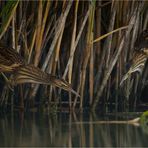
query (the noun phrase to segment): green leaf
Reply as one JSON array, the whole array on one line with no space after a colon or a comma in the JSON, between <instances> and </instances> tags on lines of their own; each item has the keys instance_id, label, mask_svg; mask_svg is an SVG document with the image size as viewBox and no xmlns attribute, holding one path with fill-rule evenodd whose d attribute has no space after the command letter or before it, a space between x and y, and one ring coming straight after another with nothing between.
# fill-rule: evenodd
<instances>
[{"instance_id":1,"label":"green leaf","mask_svg":"<svg viewBox=\"0 0 148 148\"><path fill-rule=\"evenodd\" d=\"M1 11L0 13L0 17L2 17L2 24L0 28L0 40L6 31L13 17L14 13L15 12L19 2L19 0L15 1L13 1L9 0Z\"/></svg>"}]
</instances>

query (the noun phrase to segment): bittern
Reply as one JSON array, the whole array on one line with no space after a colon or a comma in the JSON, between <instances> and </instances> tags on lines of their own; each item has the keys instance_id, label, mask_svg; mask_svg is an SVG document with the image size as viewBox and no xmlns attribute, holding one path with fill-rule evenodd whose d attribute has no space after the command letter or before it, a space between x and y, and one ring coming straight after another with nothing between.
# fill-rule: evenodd
<instances>
[{"instance_id":1,"label":"bittern","mask_svg":"<svg viewBox=\"0 0 148 148\"><path fill-rule=\"evenodd\" d=\"M137 40L136 39L135 47L133 55L131 62L131 66L128 71L123 77L120 83L121 86L123 83L132 73L137 72L142 73L142 71L147 60L148 56L148 30L146 30L142 32Z\"/></svg>"},{"instance_id":2,"label":"bittern","mask_svg":"<svg viewBox=\"0 0 148 148\"><path fill-rule=\"evenodd\" d=\"M80 95L75 91L74 91L69 83L62 79L60 79L54 76L42 71L42 70L35 66L30 64L25 64L25 62L24 60L14 48L8 47L3 44L0 44L0 72L7 72L12 74L12 76L9 82L12 85L20 84L25 83L33 83L42 84L53 85L65 90L73 93L78 96Z\"/></svg>"},{"instance_id":3,"label":"bittern","mask_svg":"<svg viewBox=\"0 0 148 148\"><path fill-rule=\"evenodd\" d=\"M121 86L125 80L128 79L128 78L132 73L137 72L142 73L142 71L148 57L148 55L142 51L135 51L134 54L131 64L131 66L128 71L123 77L120 83Z\"/></svg>"},{"instance_id":4,"label":"bittern","mask_svg":"<svg viewBox=\"0 0 148 148\"><path fill-rule=\"evenodd\" d=\"M32 83L41 84L52 85L63 89L73 93L78 96L80 95L75 91L74 91L69 83L63 79L60 79L55 76L52 75L42 71L37 67L33 66L35 65L28 64L30 65L23 65L14 72L10 80L10 84L13 85L25 83Z\"/></svg>"},{"instance_id":5,"label":"bittern","mask_svg":"<svg viewBox=\"0 0 148 148\"><path fill-rule=\"evenodd\" d=\"M12 72L14 71L18 68L23 65L25 65L25 63L23 59L13 48L5 46L4 44L0 43L0 72Z\"/></svg>"}]
</instances>

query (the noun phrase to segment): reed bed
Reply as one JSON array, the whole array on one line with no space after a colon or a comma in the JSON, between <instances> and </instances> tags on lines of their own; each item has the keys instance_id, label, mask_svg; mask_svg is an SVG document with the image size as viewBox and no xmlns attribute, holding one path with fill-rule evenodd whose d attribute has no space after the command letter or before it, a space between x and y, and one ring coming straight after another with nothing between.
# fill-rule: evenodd
<instances>
[{"instance_id":1,"label":"reed bed","mask_svg":"<svg viewBox=\"0 0 148 148\"><path fill-rule=\"evenodd\" d=\"M145 67L141 75L134 75L125 82L123 86L119 85L122 77L127 70L126 67L133 53L135 42L140 32L148 28L148 13L147 9L148 3L147 1L97 1L82 1L76 0L74 1L0 1L0 40L16 49L24 58L27 63L32 63L43 70L66 80L71 83L73 88L80 94L80 98L62 90L50 86L30 84L27 84L15 87L14 93L10 91L1 79L1 106L11 105L14 109L15 106L20 106L20 102L25 107L27 107L25 103L31 102L34 106L49 106L47 107L55 106L59 109L66 107L71 110L89 108L93 110L100 109L100 105L115 104L117 110L120 103L124 106L129 105L136 106L138 100L140 101L142 92L146 87L146 83L148 71Z\"/></svg>"}]
</instances>

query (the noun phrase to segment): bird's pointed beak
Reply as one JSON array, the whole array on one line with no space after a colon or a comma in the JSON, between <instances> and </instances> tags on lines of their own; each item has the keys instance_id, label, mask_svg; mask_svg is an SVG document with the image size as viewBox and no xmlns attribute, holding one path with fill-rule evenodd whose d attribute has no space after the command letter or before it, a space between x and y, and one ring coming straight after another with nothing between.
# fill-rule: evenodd
<instances>
[{"instance_id":1,"label":"bird's pointed beak","mask_svg":"<svg viewBox=\"0 0 148 148\"><path fill-rule=\"evenodd\" d=\"M52 80L51 80L53 85L60 88L65 90L71 92L77 96L80 97L80 96L77 92L72 89L71 84L70 84L66 81L63 79L52 78Z\"/></svg>"},{"instance_id":2,"label":"bird's pointed beak","mask_svg":"<svg viewBox=\"0 0 148 148\"><path fill-rule=\"evenodd\" d=\"M128 73L124 75L120 83L120 85L121 87L123 83L127 78L128 80L129 74L129 73Z\"/></svg>"}]
</instances>

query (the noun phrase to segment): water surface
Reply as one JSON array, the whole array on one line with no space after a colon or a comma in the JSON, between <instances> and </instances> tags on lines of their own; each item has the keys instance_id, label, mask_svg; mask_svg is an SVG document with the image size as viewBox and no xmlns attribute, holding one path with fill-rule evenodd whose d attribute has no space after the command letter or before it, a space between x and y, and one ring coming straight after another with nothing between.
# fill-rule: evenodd
<instances>
[{"instance_id":1,"label":"water surface","mask_svg":"<svg viewBox=\"0 0 148 148\"><path fill-rule=\"evenodd\" d=\"M52 147L56 146L75 147L93 147L97 146L104 147L102 146L115 147L133 147L138 146L136 147L148 146L148 134L139 126L130 125L124 124L98 124L94 121L105 120L120 120L121 117L113 116L98 116L90 114L74 114L62 113L53 115L49 115L42 113L14 113L12 114L2 114L0 117L0 146L41 146L39 147L45 146ZM128 118L126 115L125 119Z\"/></svg>"}]
</instances>

